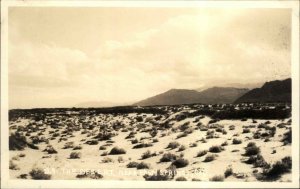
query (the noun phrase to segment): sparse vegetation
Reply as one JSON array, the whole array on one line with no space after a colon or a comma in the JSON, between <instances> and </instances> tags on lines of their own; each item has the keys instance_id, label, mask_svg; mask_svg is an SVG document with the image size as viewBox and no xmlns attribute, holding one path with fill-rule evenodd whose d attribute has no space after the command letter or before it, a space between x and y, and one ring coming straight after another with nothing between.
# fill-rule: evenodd
<instances>
[{"instance_id":1,"label":"sparse vegetation","mask_svg":"<svg viewBox=\"0 0 300 189\"><path fill-rule=\"evenodd\" d=\"M180 146L180 144L178 142L174 141L172 142L170 142L167 147L168 148L174 149Z\"/></svg>"},{"instance_id":2,"label":"sparse vegetation","mask_svg":"<svg viewBox=\"0 0 300 189\"><path fill-rule=\"evenodd\" d=\"M235 138L232 140L232 144L237 145L242 143L242 140L240 139Z\"/></svg>"},{"instance_id":3,"label":"sparse vegetation","mask_svg":"<svg viewBox=\"0 0 300 189\"><path fill-rule=\"evenodd\" d=\"M178 158L177 155L170 153L165 153L160 160L160 162L170 162L174 161Z\"/></svg>"},{"instance_id":4,"label":"sparse vegetation","mask_svg":"<svg viewBox=\"0 0 300 189\"><path fill-rule=\"evenodd\" d=\"M197 153L197 157L201 157L207 154L207 150L202 150L203 151L200 151Z\"/></svg>"},{"instance_id":5,"label":"sparse vegetation","mask_svg":"<svg viewBox=\"0 0 300 189\"><path fill-rule=\"evenodd\" d=\"M224 181L224 176L222 175L215 175L217 176L213 176L212 178L208 179L213 182L220 182Z\"/></svg>"},{"instance_id":6,"label":"sparse vegetation","mask_svg":"<svg viewBox=\"0 0 300 189\"><path fill-rule=\"evenodd\" d=\"M114 148L113 147L109 153L111 155L126 154L126 152L123 148L115 147Z\"/></svg>"},{"instance_id":7,"label":"sparse vegetation","mask_svg":"<svg viewBox=\"0 0 300 189\"><path fill-rule=\"evenodd\" d=\"M35 168L33 169L32 169L29 173L32 178L32 179L37 180L49 180L51 179L51 175L49 174L47 174L44 172L45 171L39 168Z\"/></svg>"},{"instance_id":8,"label":"sparse vegetation","mask_svg":"<svg viewBox=\"0 0 300 189\"><path fill-rule=\"evenodd\" d=\"M209 148L209 152L214 153L218 153L222 151L223 149L223 147L221 146L214 145L216 146L213 146Z\"/></svg>"},{"instance_id":9,"label":"sparse vegetation","mask_svg":"<svg viewBox=\"0 0 300 189\"><path fill-rule=\"evenodd\" d=\"M177 159L176 160L172 162L172 166L173 164L176 168L180 168L185 167L189 164L189 161L185 159L181 158Z\"/></svg>"},{"instance_id":10,"label":"sparse vegetation","mask_svg":"<svg viewBox=\"0 0 300 189\"><path fill-rule=\"evenodd\" d=\"M228 167L225 171L224 174L225 178L226 178L232 175L233 174L233 170L232 167Z\"/></svg>"},{"instance_id":11,"label":"sparse vegetation","mask_svg":"<svg viewBox=\"0 0 300 189\"><path fill-rule=\"evenodd\" d=\"M214 160L215 160L215 158L216 156L212 154L210 154L205 157L204 162L210 162Z\"/></svg>"},{"instance_id":12,"label":"sparse vegetation","mask_svg":"<svg viewBox=\"0 0 300 189\"><path fill-rule=\"evenodd\" d=\"M68 157L71 159L80 159L81 157L81 153L79 152L71 152L70 156Z\"/></svg>"}]
</instances>

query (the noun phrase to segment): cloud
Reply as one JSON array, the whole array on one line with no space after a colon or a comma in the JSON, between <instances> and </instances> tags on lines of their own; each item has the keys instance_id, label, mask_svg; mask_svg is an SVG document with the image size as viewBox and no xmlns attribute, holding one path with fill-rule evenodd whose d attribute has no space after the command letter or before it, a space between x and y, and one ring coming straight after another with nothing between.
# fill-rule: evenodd
<instances>
[{"instance_id":1,"label":"cloud","mask_svg":"<svg viewBox=\"0 0 300 189\"><path fill-rule=\"evenodd\" d=\"M136 101L165 91L171 88L198 88L204 85L216 85L223 82L234 83L238 82L243 83L261 82L274 79L289 77L291 72L290 57L290 43L291 37L290 14L288 10L267 9L223 10L212 10L204 9L195 14L185 14L171 17L166 21L158 26L139 31L121 40L111 39L99 42L98 48L88 52L84 52L78 49L63 47L56 43L41 44L23 40L17 44L9 43L9 68L11 92L15 94L26 91L32 95L33 88L39 88L34 90L37 94L41 93L40 104L51 106L51 103L43 103L52 99L50 95L57 94L75 104L85 101ZM56 104L65 104L62 100L57 99ZM25 97L15 95L14 99Z\"/></svg>"}]
</instances>

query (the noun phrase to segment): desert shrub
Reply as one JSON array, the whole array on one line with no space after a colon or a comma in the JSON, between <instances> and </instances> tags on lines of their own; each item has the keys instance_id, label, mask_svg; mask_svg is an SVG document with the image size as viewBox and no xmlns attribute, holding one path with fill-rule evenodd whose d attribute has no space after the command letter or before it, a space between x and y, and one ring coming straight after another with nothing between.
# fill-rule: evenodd
<instances>
[{"instance_id":1,"label":"desert shrub","mask_svg":"<svg viewBox=\"0 0 300 189\"><path fill-rule=\"evenodd\" d=\"M222 133L223 129L224 128L218 127L214 130L217 132L218 132Z\"/></svg>"},{"instance_id":2,"label":"desert shrub","mask_svg":"<svg viewBox=\"0 0 300 189\"><path fill-rule=\"evenodd\" d=\"M16 165L18 164L15 164L11 159L9 162L9 169L14 170L19 170L20 168Z\"/></svg>"},{"instance_id":3,"label":"desert shrub","mask_svg":"<svg viewBox=\"0 0 300 189\"><path fill-rule=\"evenodd\" d=\"M97 145L99 142L96 140L90 140L86 142L86 144L93 145Z\"/></svg>"},{"instance_id":4,"label":"desert shrub","mask_svg":"<svg viewBox=\"0 0 300 189\"><path fill-rule=\"evenodd\" d=\"M19 156L15 156L11 158L13 159L11 160L20 160Z\"/></svg>"},{"instance_id":5,"label":"desert shrub","mask_svg":"<svg viewBox=\"0 0 300 189\"><path fill-rule=\"evenodd\" d=\"M258 125L257 128L266 128L267 126L268 125L262 123Z\"/></svg>"},{"instance_id":6,"label":"desert shrub","mask_svg":"<svg viewBox=\"0 0 300 189\"><path fill-rule=\"evenodd\" d=\"M141 116L137 116L136 119L137 122L142 122L143 121L143 117Z\"/></svg>"},{"instance_id":7,"label":"desert shrub","mask_svg":"<svg viewBox=\"0 0 300 189\"><path fill-rule=\"evenodd\" d=\"M192 181L201 181L201 179L196 178L192 178Z\"/></svg>"},{"instance_id":8,"label":"desert shrub","mask_svg":"<svg viewBox=\"0 0 300 189\"><path fill-rule=\"evenodd\" d=\"M73 148L74 146L74 142L66 142L63 148L64 149Z\"/></svg>"},{"instance_id":9,"label":"desert shrub","mask_svg":"<svg viewBox=\"0 0 300 189\"><path fill-rule=\"evenodd\" d=\"M112 148L109 154L112 155L122 154L126 154L126 152L123 148L115 147L113 148Z\"/></svg>"},{"instance_id":10,"label":"desert shrub","mask_svg":"<svg viewBox=\"0 0 300 189\"><path fill-rule=\"evenodd\" d=\"M290 128L289 131L285 133L284 133L283 137L281 141L284 142L284 145L289 144L291 144L292 140L292 131Z\"/></svg>"},{"instance_id":11,"label":"desert shrub","mask_svg":"<svg viewBox=\"0 0 300 189\"><path fill-rule=\"evenodd\" d=\"M270 166L270 167L264 169L262 173L262 179L267 180L274 180L280 177L282 174L290 172L292 167L292 160L290 156L284 158L280 161L278 161Z\"/></svg>"},{"instance_id":12,"label":"desert shrub","mask_svg":"<svg viewBox=\"0 0 300 189\"><path fill-rule=\"evenodd\" d=\"M244 128L242 133L246 134L244 133L250 133L250 129L248 128Z\"/></svg>"},{"instance_id":13,"label":"desert shrub","mask_svg":"<svg viewBox=\"0 0 300 189\"><path fill-rule=\"evenodd\" d=\"M207 140L204 138L203 137L200 141L203 143L207 143Z\"/></svg>"},{"instance_id":14,"label":"desert shrub","mask_svg":"<svg viewBox=\"0 0 300 189\"><path fill-rule=\"evenodd\" d=\"M186 150L186 147L183 145L181 145L178 149L178 151L182 151Z\"/></svg>"},{"instance_id":15,"label":"desert shrub","mask_svg":"<svg viewBox=\"0 0 300 189\"><path fill-rule=\"evenodd\" d=\"M27 155L23 153L21 153L17 156L21 157L25 157Z\"/></svg>"},{"instance_id":16,"label":"desert shrub","mask_svg":"<svg viewBox=\"0 0 300 189\"><path fill-rule=\"evenodd\" d=\"M245 163L249 164L253 164L254 167L268 167L268 165L264 158L259 153L258 155L254 155L249 157L245 162Z\"/></svg>"},{"instance_id":17,"label":"desert shrub","mask_svg":"<svg viewBox=\"0 0 300 189\"><path fill-rule=\"evenodd\" d=\"M17 178L23 179L27 179L28 174L20 174Z\"/></svg>"},{"instance_id":18,"label":"desert shrub","mask_svg":"<svg viewBox=\"0 0 300 189\"><path fill-rule=\"evenodd\" d=\"M214 153L218 153L222 151L223 149L223 147L221 146L214 145L216 146L212 146L209 148L209 152Z\"/></svg>"},{"instance_id":19,"label":"desert shrub","mask_svg":"<svg viewBox=\"0 0 300 189\"><path fill-rule=\"evenodd\" d=\"M283 123L281 123L276 126L279 128L285 128L287 126Z\"/></svg>"},{"instance_id":20,"label":"desert shrub","mask_svg":"<svg viewBox=\"0 0 300 189\"><path fill-rule=\"evenodd\" d=\"M200 126L202 127L199 127L200 131L208 131L208 127L204 126Z\"/></svg>"},{"instance_id":21,"label":"desert shrub","mask_svg":"<svg viewBox=\"0 0 300 189\"><path fill-rule=\"evenodd\" d=\"M228 167L225 171L224 174L225 178L226 178L232 175L233 174L233 170L232 167Z\"/></svg>"},{"instance_id":22,"label":"desert shrub","mask_svg":"<svg viewBox=\"0 0 300 189\"><path fill-rule=\"evenodd\" d=\"M229 128L229 130L234 130L235 128L235 126L234 125L230 125Z\"/></svg>"},{"instance_id":23,"label":"desert shrub","mask_svg":"<svg viewBox=\"0 0 300 189\"><path fill-rule=\"evenodd\" d=\"M127 168L136 168L137 167L139 163L137 162L131 162L127 164Z\"/></svg>"},{"instance_id":24,"label":"desert shrub","mask_svg":"<svg viewBox=\"0 0 300 189\"><path fill-rule=\"evenodd\" d=\"M270 124L271 122L269 120L264 123L266 124Z\"/></svg>"},{"instance_id":25,"label":"desert shrub","mask_svg":"<svg viewBox=\"0 0 300 189\"><path fill-rule=\"evenodd\" d=\"M144 162L140 162L140 164L139 162L136 168L139 169L149 169L150 167L150 165Z\"/></svg>"},{"instance_id":26,"label":"desert shrub","mask_svg":"<svg viewBox=\"0 0 300 189\"><path fill-rule=\"evenodd\" d=\"M32 169L29 173L32 178L32 179L37 180L49 180L51 179L51 175L49 174L45 174L44 170L43 170L39 168L36 168Z\"/></svg>"},{"instance_id":27,"label":"desert shrub","mask_svg":"<svg viewBox=\"0 0 300 189\"><path fill-rule=\"evenodd\" d=\"M178 134L176 138L178 139L179 138L186 137L188 134L185 132Z\"/></svg>"},{"instance_id":28,"label":"desert shrub","mask_svg":"<svg viewBox=\"0 0 300 189\"><path fill-rule=\"evenodd\" d=\"M179 126L179 129L182 131L184 131L189 128L189 126L190 122L188 121L189 122L185 122L183 125Z\"/></svg>"},{"instance_id":29,"label":"desert shrub","mask_svg":"<svg viewBox=\"0 0 300 189\"><path fill-rule=\"evenodd\" d=\"M169 153L165 153L164 155L163 153L162 159L161 157L160 162L170 162L174 161L179 157L177 155Z\"/></svg>"},{"instance_id":30,"label":"desert shrub","mask_svg":"<svg viewBox=\"0 0 300 189\"><path fill-rule=\"evenodd\" d=\"M79 152L71 152L70 156L68 157L71 159L80 159L81 157L81 153Z\"/></svg>"},{"instance_id":31,"label":"desert shrub","mask_svg":"<svg viewBox=\"0 0 300 189\"><path fill-rule=\"evenodd\" d=\"M13 133L9 136L9 150L24 150L24 149L27 145L26 137L17 132Z\"/></svg>"},{"instance_id":32,"label":"desert shrub","mask_svg":"<svg viewBox=\"0 0 300 189\"><path fill-rule=\"evenodd\" d=\"M136 149L141 148L150 147L154 145L150 143L140 143L142 144L138 144L134 146L133 145L133 149Z\"/></svg>"},{"instance_id":33,"label":"desert shrub","mask_svg":"<svg viewBox=\"0 0 300 189\"><path fill-rule=\"evenodd\" d=\"M106 150L107 149L106 146L103 145L99 147L99 150Z\"/></svg>"},{"instance_id":34,"label":"desert shrub","mask_svg":"<svg viewBox=\"0 0 300 189\"><path fill-rule=\"evenodd\" d=\"M183 120L187 118L187 113L183 112L183 113L176 115L176 117L175 118L177 122L178 120L178 122Z\"/></svg>"},{"instance_id":35,"label":"desert shrub","mask_svg":"<svg viewBox=\"0 0 300 189\"><path fill-rule=\"evenodd\" d=\"M138 139L133 139L131 142L131 144L137 144L138 143Z\"/></svg>"},{"instance_id":36,"label":"desert shrub","mask_svg":"<svg viewBox=\"0 0 300 189\"><path fill-rule=\"evenodd\" d=\"M232 142L232 144L237 145L237 144L241 144L242 142L242 140L240 139L234 138Z\"/></svg>"},{"instance_id":37,"label":"desert shrub","mask_svg":"<svg viewBox=\"0 0 300 189\"><path fill-rule=\"evenodd\" d=\"M104 163L109 163L113 162L113 159L108 157L104 157L102 161Z\"/></svg>"},{"instance_id":38,"label":"desert shrub","mask_svg":"<svg viewBox=\"0 0 300 189\"><path fill-rule=\"evenodd\" d=\"M82 148L82 146L78 145L79 146L74 146L73 150L81 150Z\"/></svg>"},{"instance_id":39,"label":"desert shrub","mask_svg":"<svg viewBox=\"0 0 300 189\"><path fill-rule=\"evenodd\" d=\"M213 119L211 120L207 123L211 124L215 123L221 120L219 119Z\"/></svg>"},{"instance_id":40,"label":"desert shrub","mask_svg":"<svg viewBox=\"0 0 300 189\"><path fill-rule=\"evenodd\" d=\"M260 153L260 148L256 146L256 144L252 142L252 143L250 142L245 149L245 155L248 156L256 155Z\"/></svg>"},{"instance_id":41,"label":"desert shrub","mask_svg":"<svg viewBox=\"0 0 300 189\"><path fill-rule=\"evenodd\" d=\"M185 177L181 176L182 177L178 177L174 180L177 181L187 181L187 179Z\"/></svg>"},{"instance_id":42,"label":"desert shrub","mask_svg":"<svg viewBox=\"0 0 300 189\"><path fill-rule=\"evenodd\" d=\"M150 150L147 150L146 152L142 154L141 159L146 159L151 157L155 154L152 154Z\"/></svg>"},{"instance_id":43,"label":"desert shrub","mask_svg":"<svg viewBox=\"0 0 300 189\"><path fill-rule=\"evenodd\" d=\"M221 146L227 146L228 144L228 142L226 141L222 143Z\"/></svg>"},{"instance_id":44,"label":"desert shrub","mask_svg":"<svg viewBox=\"0 0 300 189\"><path fill-rule=\"evenodd\" d=\"M84 172L80 174L76 175L76 178L80 178L79 179L83 178L98 179L104 178L102 177L104 176L99 173L95 171L93 172L89 171L85 171L87 172Z\"/></svg>"},{"instance_id":45,"label":"desert shrub","mask_svg":"<svg viewBox=\"0 0 300 189\"><path fill-rule=\"evenodd\" d=\"M47 152L49 154L56 154L57 152L54 148L53 146L49 145L44 149L46 150L43 150L43 152Z\"/></svg>"},{"instance_id":46,"label":"desert shrub","mask_svg":"<svg viewBox=\"0 0 300 189\"><path fill-rule=\"evenodd\" d=\"M177 159L176 160L172 162L172 166L173 165L177 168L181 168L187 166L189 163L189 161L185 159L181 158Z\"/></svg>"},{"instance_id":47,"label":"desert shrub","mask_svg":"<svg viewBox=\"0 0 300 189\"><path fill-rule=\"evenodd\" d=\"M180 146L180 144L178 142L174 141L172 142L170 142L167 147L168 148L174 149Z\"/></svg>"},{"instance_id":48,"label":"desert shrub","mask_svg":"<svg viewBox=\"0 0 300 189\"><path fill-rule=\"evenodd\" d=\"M214 176L208 180L215 182L220 182L224 181L224 176L222 175L218 175Z\"/></svg>"},{"instance_id":49,"label":"desert shrub","mask_svg":"<svg viewBox=\"0 0 300 189\"><path fill-rule=\"evenodd\" d=\"M194 142L190 144L190 147L197 147L199 145L195 142Z\"/></svg>"},{"instance_id":50,"label":"desert shrub","mask_svg":"<svg viewBox=\"0 0 300 189\"><path fill-rule=\"evenodd\" d=\"M203 151L200 151L197 153L197 157L201 157L207 154L207 150L202 150Z\"/></svg>"},{"instance_id":51,"label":"desert shrub","mask_svg":"<svg viewBox=\"0 0 300 189\"><path fill-rule=\"evenodd\" d=\"M154 143L158 142L160 141L156 138L155 138L151 141Z\"/></svg>"},{"instance_id":52,"label":"desert shrub","mask_svg":"<svg viewBox=\"0 0 300 189\"><path fill-rule=\"evenodd\" d=\"M143 176L146 181L164 181L171 180L171 178L168 174L162 173L161 172L159 169L156 174L150 175L146 174Z\"/></svg>"},{"instance_id":53,"label":"desert shrub","mask_svg":"<svg viewBox=\"0 0 300 189\"><path fill-rule=\"evenodd\" d=\"M215 158L216 156L212 154L210 154L206 156L203 162L210 162L214 160L215 160Z\"/></svg>"}]
</instances>

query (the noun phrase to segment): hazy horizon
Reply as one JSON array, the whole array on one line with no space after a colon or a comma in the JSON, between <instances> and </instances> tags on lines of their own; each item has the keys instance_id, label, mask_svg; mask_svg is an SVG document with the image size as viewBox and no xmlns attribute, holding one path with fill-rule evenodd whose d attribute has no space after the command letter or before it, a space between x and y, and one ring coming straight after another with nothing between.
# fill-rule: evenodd
<instances>
[{"instance_id":1,"label":"hazy horizon","mask_svg":"<svg viewBox=\"0 0 300 189\"><path fill-rule=\"evenodd\" d=\"M71 107L86 102L101 101L119 103L135 102L167 91L172 88L195 89L207 86L218 86L233 83L243 84L262 83L267 81L285 79L291 77L291 14L290 9L223 9L201 8L41 8L15 7L9 9L9 108Z\"/></svg>"}]
</instances>

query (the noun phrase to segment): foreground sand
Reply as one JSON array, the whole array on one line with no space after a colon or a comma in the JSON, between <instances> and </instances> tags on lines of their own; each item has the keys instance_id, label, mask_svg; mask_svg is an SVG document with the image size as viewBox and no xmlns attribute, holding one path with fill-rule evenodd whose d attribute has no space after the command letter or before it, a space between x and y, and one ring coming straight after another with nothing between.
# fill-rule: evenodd
<instances>
[{"instance_id":1,"label":"foreground sand","mask_svg":"<svg viewBox=\"0 0 300 189\"><path fill-rule=\"evenodd\" d=\"M257 120L255 124L251 118L245 121L237 120L221 120L213 124L209 124L210 118L206 116L202 117L198 116L184 119L180 121L176 121L175 117L184 110L172 113L168 118L173 125L171 129L158 130L155 137L151 136L149 132L142 132L143 129L137 131L133 138L125 139L131 131L137 130L137 125L141 124L145 124L145 128L152 128L154 123L159 124L165 121L164 116L161 120L153 121L154 115L150 114L139 114L134 113L127 115L122 115L114 116L109 114L82 118L84 123L99 125L103 124L110 125L118 121L124 124L121 130L115 131L117 135L112 137L109 141L100 141L95 145L84 144L86 141L93 138L99 131L99 126L89 130L87 134L80 134L84 129L77 131L72 131L72 136L66 135L67 141L59 141L60 136L48 141L48 144L41 142L36 145L40 148L36 150L26 147L23 151L17 150L10 150L10 158L18 168L9 170L10 178L15 179L19 178L23 174L27 174L27 179L31 179L29 172L34 168L39 168L44 169L47 174L51 174L51 179L79 179L75 177L85 171L95 170L100 172L104 179L115 180L145 180L142 175L156 173L157 170L166 170L171 164L171 162L159 162L164 153L171 153L180 156L188 160L189 164L182 168L177 168L177 174L172 180L182 176L188 180L209 181L213 176L224 175L225 170L230 166L234 173L223 180L226 181L258 181L254 173L261 172L262 168L256 168L251 164L244 163L249 157L244 156L245 148L249 142L255 142L260 149L265 161L271 164L276 162L287 156L291 156L291 144L283 145L282 138L289 128L288 119L282 120L271 120L267 125L271 127L276 126L276 132L274 137L270 137L267 142L263 139L254 139L252 134L258 130L265 130L257 128L260 124L265 123L270 120ZM209 130L216 130L213 126L217 124L218 127L222 128L228 133L216 132L213 134L217 137L205 139L207 135L207 130L201 131L197 125L200 121ZM196 157L198 152L202 150L207 150L214 145L220 145L226 141L228 145L222 147L225 149L218 153L213 153L209 152L201 157ZM17 126L25 126L29 123L39 124L27 119L18 119L20 120L10 122L10 133L15 132ZM181 132L178 127L189 121L188 127L194 129L191 133L184 137L176 138ZM134 161L147 163L151 168L145 169L127 168L127 164ZM127 154L112 155L100 156L105 151L109 152L115 146L125 149ZM46 138L50 138L49 132L57 130L55 129L44 123L40 123L39 128L45 128L42 135ZM179 153L178 148L173 149L165 149L171 141L175 141L187 148ZM134 138L138 139L139 143L150 143L154 146L133 149L134 144L131 142ZM66 142L74 142L74 146L80 145L83 149L75 150L71 148L63 149ZM291 173L286 173L275 181L286 182L291 181ZM58 153L55 154L49 154L43 151L48 145L52 145ZM156 156L141 160L141 156L148 150L152 153L156 152ZM81 153L80 159L69 159L70 153L75 151ZM215 160L208 162L204 162L205 157L210 154L216 154ZM59 133L69 126L66 122L61 122L63 126L58 129ZM79 120L78 115L74 115L68 120L73 120L75 124L80 124L74 120ZM250 126L250 133L243 133L243 126ZM106 150L99 150L99 146L111 143L111 146L107 146ZM242 144L233 144L233 138L242 140ZM139 122L135 121L135 117L143 117L143 121ZM285 127L277 127L281 123L285 123ZM32 132L31 136L37 135L38 132ZM232 125L236 126L233 130L229 130ZM154 138L158 139L158 142L153 142ZM24 158L18 156L23 153ZM201 118L198 122L196 118ZM89 132L92 136L87 136ZM143 136L145 139L140 140Z\"/></svg>"}]
</instances>

